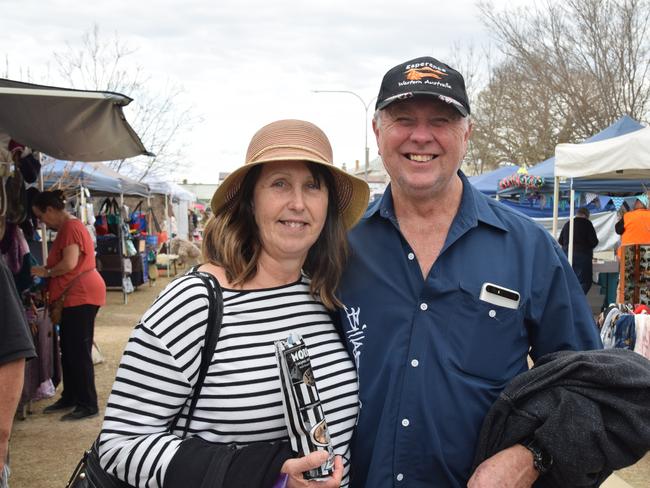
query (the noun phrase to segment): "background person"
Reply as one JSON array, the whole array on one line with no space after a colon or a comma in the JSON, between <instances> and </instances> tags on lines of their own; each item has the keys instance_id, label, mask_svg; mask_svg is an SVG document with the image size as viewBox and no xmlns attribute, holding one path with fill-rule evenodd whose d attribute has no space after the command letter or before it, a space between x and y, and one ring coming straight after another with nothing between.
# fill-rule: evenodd
<instances>
[{"instance_id":1,"label":"background person","mask_svg":"<svg viewBox=\"0 0 650 488\"><path fill-rule=\"evenodd\" d=\"M373 126L382 160L392 181L381 199L373 203L349 236L352 254L338 290L345 309L341 316L343 330L358 367L361 409L352 451L354 472L351 486L356 488L419 487L528 487L538 476L532 452L541 450L535 439L510 447L483 462L472 477L471 468L481 425L489 408L511 379L528 368L527 355L535 359L555 350L600 348L601 344L588 304L572 269L554 239L541 226L476 191L459 169L471 135L470 108L462 74L432 57L421 57L398 65L385 74L379 92ZM496 287L514 292L503 296L488 291Z\"/></svg>"},{"instance_id":2,"label":"background person","mask_svg":"<svg viewBox=\"0 0 650 488\"><path fill-rule=\"evenodd\" d=\"M61 420L72 421L97 416L98 408L92 354L95 318L99 308L105 304L106 288L104 281L96 269L95 253L92 239L84 224L65 209L65 199L62 190L42 192L35 196L32 205L33 214L48 227L57 231L56 237L49 252L46 265L42 267L32 267L32 275L48 278L48 290L50 303L65 295L60 326L60 336L63 388L60 399L44 409L44 413L53 413L73 409L62 416Z\"/></svg>"},{"instance_id":3,"label":"background person","mask_svg":"<svg viewBox=\"0 0 650 488\"><path fill-rule=\"evenodd\" d=\"M580 207L576 212L574 219L573 252L572 263L572 267L585 294L587 294L593 282L593 249L597 246L599 241L593 225L589 219L590 215L589 210L585 207ZM569 221L562 228L558 241L567 256L568 256L569 241Z\"/></svg>"},{"instance_id":4,"label":"background person","mask_svg":"<svg viewBox=\"0 0 650 488\"><path fill-rule=\"evenodd\" d=\"M634 244L650 244L650 212L648 209L648 196L644 194L637 197L632 210L624 213L621 219L615 225L615 230L617 234L621 235L621 247ZM619 251L619 258L621 256Z\"/></svg>"},{"instance_id":5,"label":"background person","mask_svg":"<svg viewBox=\"0 0 650 488\"><path fill-rule=\"evenodd\" d=\"M9 470L8 463L8 444L11 432L13 420L22 392L24 378L25 360L36 356L34 346L25 316L14 282L13 277L2 258L0 258L0 402L0 488L8 487Z\"/></svg>"},{"instance_id":6,"label":"background person","mask_svg":"<svg viewBox=\"0 0 650 488\"><path fill-rule=\"evenodd\" d=\"M223 290L223 323L213 358L192 419L182 418L174 432L167 431L192 392L207 322L207 292L199 277L188 274L170 283L136 326L122 359L108 404L99 444L100 456L104 469L133 485L164 488L200 486L204 478L225 478L223 487L270 487L282 472L288 477L288 486L331 488L346 480L350 462L348 450L358 408L356 371L328 312L340 303L334 294L347 254L345 231L359 219L368 202L368 184L334 167L330 143L323 132L311 123L288 119L272 123L259 130L250 141L245 164L226 178L212 198L213 215L205 228L203 244L204 265L198 270L215 276ZM335 453L339 455L334 474L326 482L305 481L302 472L324 463L323 451L292 460L273 341L284 340L293 332L301 335L307 346ZM179 438L185 423L190 422L191 438Z\"/></svg>"}]
</instances>

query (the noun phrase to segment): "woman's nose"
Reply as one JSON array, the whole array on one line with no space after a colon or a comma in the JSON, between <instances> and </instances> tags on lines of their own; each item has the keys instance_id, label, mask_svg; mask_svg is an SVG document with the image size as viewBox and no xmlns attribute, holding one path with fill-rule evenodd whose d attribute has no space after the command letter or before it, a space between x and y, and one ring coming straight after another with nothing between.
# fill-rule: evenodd
<instances>
[{"instance_id":1,"label":"woman's nose","mask_svg":"<svg viewBox=\"0 0 650 488\"><path fill-rule=\"evenodd\" d=\"M289 204L290 208L296 210L300 210L304 209L304 196L301 188L297 188L292 191Z\"/></svg>"}]
</instances>

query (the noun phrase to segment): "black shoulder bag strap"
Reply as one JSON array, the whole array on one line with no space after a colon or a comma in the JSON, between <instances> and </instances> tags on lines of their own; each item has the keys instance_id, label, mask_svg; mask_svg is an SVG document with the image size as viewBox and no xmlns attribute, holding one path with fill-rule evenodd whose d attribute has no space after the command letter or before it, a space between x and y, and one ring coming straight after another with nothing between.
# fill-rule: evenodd
<instances>
[{"instance_id":1,"label":"black shoulder bag strap","mask_svg":"<svg viewBox=\"0 0 650 488\"><path fill-rule=\"evenodd\" d=\"M207 273L198 273L195 267L190 274L199 278L206 286L208 294L208 315L206 327L205 338L197 380L192 394L186 422L181 438L186 438L191 421L204 381L215 351L221 327L223 312L223 300L221 288L216 278ZM86 488L90 487L113 488L124 488L131 485L126 484L105 471L100 465L98 448L99 436L79 462L65 488ZM183 406L173 420L168 430L173 433L182 414Z\"/></svg>"},{"instance_id":2,"label":"black shoulder bag strap","mask_svg":"<svg viewBox=\"0 0 650 488\"><path fill-rule=\"evenodd\" d=\"M207 273L194 272L193 275L199 277L204 283L208 292L208 316L206 328L206 334L199 373L190 405L188 413L188 419L191 419L194 410L202 387L214 354L218 340L221 328L223 315L223 300L221 287L215 277ZM189 423L189 421L184 431L183 437L185 437Z\"/></svg>"},{"instance_id":3,"label":"black shoulder bag strap","mask_svg":"<svg viewBox=\"0 0 650 488\"><path fill-rule=\"evenodd\" d=\"M205 335L205 339L198 376L195 385L187 415L187 421L183 430L182 438L186 437L196 405L197 404L204 381L215 351L221 327L223 314L223 300L221 288L216 279L211 274L194 271L190 275L200 278L206 287L208 292L208 316ZM170 433L174 430L182 412L182 408L179 413L175 418L170 427Z\"/></svg>"},{"instance_id":4,"label":"black shoulder bag strap","mask_svg":"<svg viewBox=\"0 0 650 488\"><path fill-rule=\"evenodd\" d=\"M147 212L148 212L152 215L151 216L155 231L159 233L161 232L161 228L158 222L152 207L148 207Z\"/></svg>"}]
</instances>

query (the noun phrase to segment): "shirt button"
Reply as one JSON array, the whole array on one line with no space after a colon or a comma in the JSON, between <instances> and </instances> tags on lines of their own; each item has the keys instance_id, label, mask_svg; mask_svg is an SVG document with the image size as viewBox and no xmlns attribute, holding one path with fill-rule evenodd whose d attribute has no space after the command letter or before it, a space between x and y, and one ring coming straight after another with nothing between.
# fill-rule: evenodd
<instances>
[{"instance_id":1,"label":"shirt button","mask_svg":"<svg viewBox=\"0 0 650 488\"><path fill-rule=\"evenodd\" d=\"M409 260L414 260L415 258L415 256L413 252L409 252L407 256Z\"/></svg>"},{"instance_id":2,"label":"shirt button","mask_svg":"<svg viewBox=\"0 0 650 488\"><path fill-rule=\"evenodd\" d=\"M422 303L420 304L420 308L422 311L426 311L428 309L428 305L426 303Z\"/></svg>"},{"instance_id":3,"label":"shirt button","mask_svg":"<svg viewBox=\"0 0 650 488\"><path fill-rule=\"evenodd\" d=\"M402 422L401 421L403 427L408 427L410 425L410 421L407 419L403 419Z\"/></svg>"},{"instance_id":4,"label":"shirt button","mask_svg":"<svg viewBox=\"0 0 650 488\"><path fill-rule=\"evenodd\" d=\"M414 368L419 366L419 361L417 359L413 359L411 362L411 366L414 367Z\"/></svg>"},{"instance_id":5,"label":"shirt button","mask_svg":"<svg viewBox=\"0 0 650 488\"><path fill-rule=\"evenodd\" d=\"M402 481L404 479L404 475L402 473L398 473L396 477L397 481Z\"/></svg>"},{"instance_id":6,"label":"shirt button","mask_svg":"<svg viewBox=\"0 0 650 488\"><path fill-rule=\"evenodd\" d=\"M493 309L491 309L488 314L490 316L488 317L494 318L496 315L496 311Z\"/></svg>"}]
</instances>

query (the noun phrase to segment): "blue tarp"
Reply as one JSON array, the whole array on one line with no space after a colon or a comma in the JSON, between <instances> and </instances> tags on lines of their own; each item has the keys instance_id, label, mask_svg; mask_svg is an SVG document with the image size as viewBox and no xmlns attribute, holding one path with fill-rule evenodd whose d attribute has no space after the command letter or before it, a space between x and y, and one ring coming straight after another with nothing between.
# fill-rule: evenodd
<instances>
[{"instance_id":1,"label":"blue tarp","mask_svg":"<svg viewBox=\"0 0 650 488\"><path fill-rule=\"evenodd\" d=\"M573 186L575 190L581 191L621 193L645 191L644 186L650 186L650 180L584 180L576 178ZM620 136L643 128L642 124L628 116L625 115L609 126L581 143L588 143L595 142ZM553 193L555 158L554 156L528 169L528 174L535 176L542 176L545 180L544 187L537 191L548 193ZM510 195L525 192L520 188L509 188L498 192L499 194ZM569 190L569 183L561 184L561 190Z\"/></svg>"},{"instance_id":2,"label":"blue tarp","mask_svg":"<svg viewBox=\"0 0 650 488\"><path fill-rule=\"evenodd\" d=\"M531 218L537 219L542 218L552 218L553 214L552 200L549 197L543 209L540 206L539 201L522 200L518 202L505 199L501 200L500 202L511 208L516 210ZM613 204L609 203L605 209L600 209L593 203L586 206L593 213L614 210ZM560 218L565 217L569 218L569 206L568 204L563 208L558 208L558 215Z\"/></svg>"}]
</instances>

